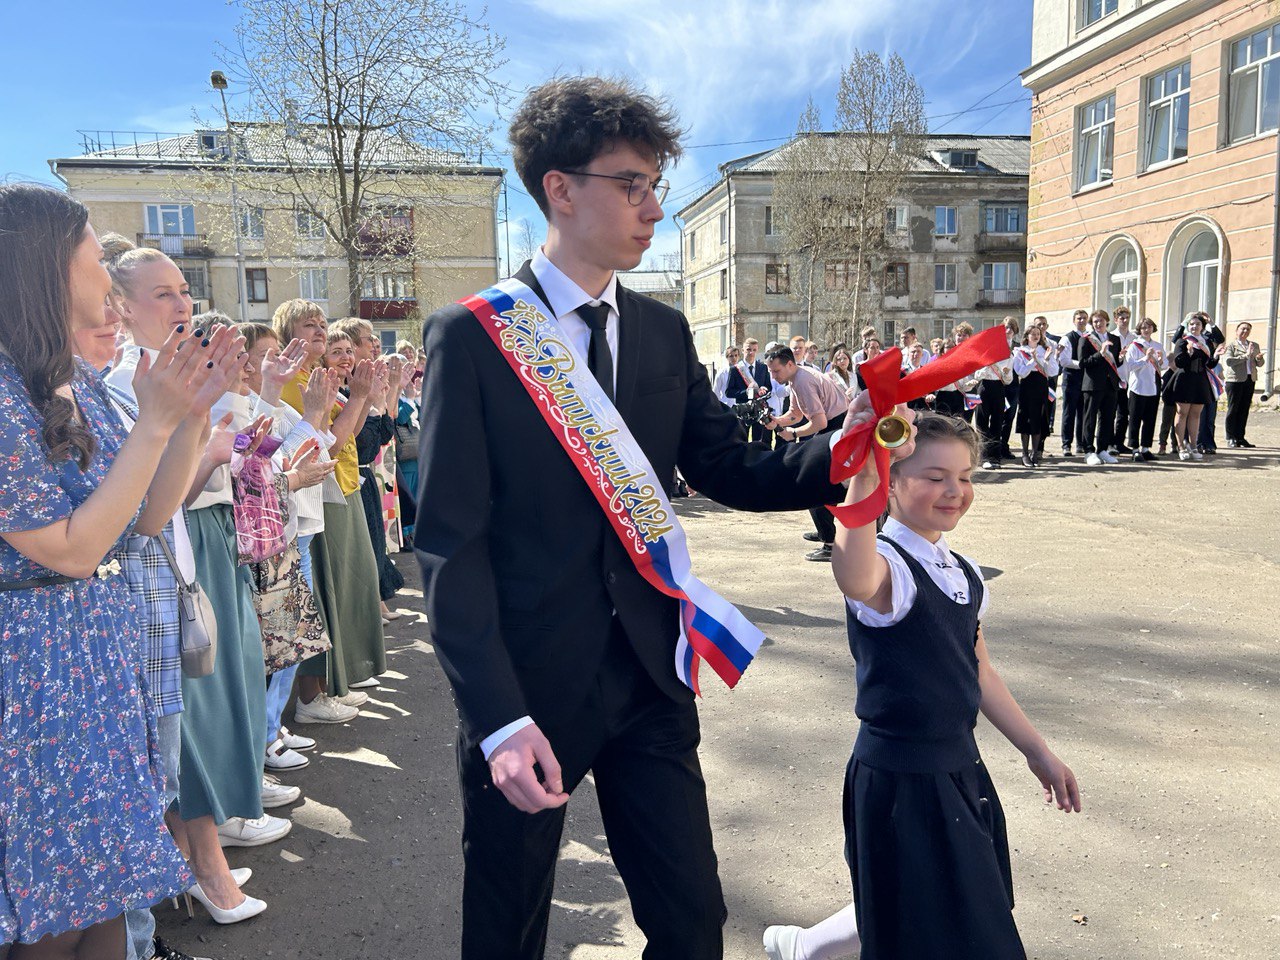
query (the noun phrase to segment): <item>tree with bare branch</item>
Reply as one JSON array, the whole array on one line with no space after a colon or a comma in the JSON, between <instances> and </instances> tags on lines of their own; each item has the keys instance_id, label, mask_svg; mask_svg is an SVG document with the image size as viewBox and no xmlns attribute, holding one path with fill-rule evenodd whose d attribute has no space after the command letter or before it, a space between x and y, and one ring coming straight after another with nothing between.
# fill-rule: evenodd
<instances>
[{"instance_id":1,"label":"tree with bare branch","mask_svg":"<svg viewBox=\"0 0 1280 960\"><path fill-rule=\"evenodd\" d=\"M774 204L784 242L793 297L802 303L810 337L827 343L854 339L850 331L880 317L880 300L875 279L883 271L887 209L901 196L908 175L918 168L926 126L922 89L897 53L884 60L878 53L857 51L842 75L837 95L834 130L822 131L820 114L811 99L799 121L796 137L781 151L780 166L774 177Z\"/></svg>"},{"instance_id":2,"label":"tree with bare branch","mask_svg":"<svg viewBox=\"0 0 1280 960\"><path fill-rule=\"evenodd\" d=\"M238 183L246 208L287 211L296 218L298 235L336 244L346 261L348 302L357 304L366 281L414 274L414 265L447 248L451 240L450 207L468 184L456 172L482 159L492 125L486 118L506 94L496 77L504 42L458 0L237 0L241 11L234 44L220 48L228 73L250 93L236 112L227 151L236 150Z\"/></svg>"}]
</instances>

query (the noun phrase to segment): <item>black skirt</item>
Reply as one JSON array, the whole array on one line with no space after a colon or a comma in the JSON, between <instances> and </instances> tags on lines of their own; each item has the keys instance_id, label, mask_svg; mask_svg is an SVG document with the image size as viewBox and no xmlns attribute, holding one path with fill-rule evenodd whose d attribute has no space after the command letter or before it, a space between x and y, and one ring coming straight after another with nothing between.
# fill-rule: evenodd
<instances>
[{"instance_id":1,"label":"black skirt","mask_svg":"<svg viewBox=\"0 0 1280 960\"><path fill-rule=\"evenodd\" d=\"M1175 403L1196 404L1211 404L1216 403L1207 373L1202 369L1175 369L1172 373L1172 380L1168 390Z\"/></svg>"},{"instance_id":2,"label":"black skirt","mask_svg":"<svg viewBox=\"0 0 1280 960\"><path fill-rule=\"evenodd\" d=\"M844 797L846 856L850 867L863 960L1025 960L1026 955L1012 916L1014 898L1004 815L992 781L981 761L952 773L906 773L883 770L852 758L847 771Z\"/></svg>"},{"instance_id":3,"label":"black skirt","mask_svg":"<svg viewBox=\"0 0 1280 960\"><path fill-rule=\"evenodd\" d=\"M378 570L380 599L384 602L390 601L404 585L404 578L388 554L378 477L371 466L361 465L359 469L363 480L360 490L366 525L369 531L375 560Z\"/></svg>"},{"instance_id":4,"label":"black skirt","mask_svg":"<svg viewBox=\"0 0 1280 960\"><path fill-rule=\"evenodd\" d=\"M1049 382L1043 374L1033 373L1019 380L1018 405L1016 420L1016 432L1020 435L1045 437L1050 431L1049 408Z\"/></svg>"}]
</instances>

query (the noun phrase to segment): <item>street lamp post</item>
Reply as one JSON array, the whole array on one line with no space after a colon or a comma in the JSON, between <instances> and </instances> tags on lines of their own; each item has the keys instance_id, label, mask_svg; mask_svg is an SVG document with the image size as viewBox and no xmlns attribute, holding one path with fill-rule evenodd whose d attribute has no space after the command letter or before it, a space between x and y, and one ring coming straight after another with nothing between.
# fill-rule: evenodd
<instances>
[{"instance_id":1,"label":"street lamp post","mask_svg":"<svg viewBox=\"0 0 1280 960\"><path fill-rule=\"evenodd\" d=\"M238 192L236 170L236 151L233 138L233 133L225 93L229 83L222 71L214 70L210 76L211 85L220 94L226 129L228 154L230 162L230 174L233 227L236 255L236 273L241 322L249 321L244 260L242 245L242 225L239 218Z\"/></svg>"}]
</instances>

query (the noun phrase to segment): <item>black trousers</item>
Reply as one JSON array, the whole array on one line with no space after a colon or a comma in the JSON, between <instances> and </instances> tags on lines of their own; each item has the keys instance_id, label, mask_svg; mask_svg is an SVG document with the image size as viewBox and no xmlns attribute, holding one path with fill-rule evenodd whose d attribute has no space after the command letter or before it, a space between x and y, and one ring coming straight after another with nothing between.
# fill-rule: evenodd
<instances>
[{"instance_id":1,"label":"black trousers","mask_svg":"<svg viewBox=\"0 0 1280 960\"><path fill-rule=\"evenodd\" d=\"M1159 396L1141 396L1128 390L1127 445L1134 450L1150 448L1154 438L1157 413L1160 401Z\"/></svg>"},{"instance_id":2,"label":"black trousers","mask_svg":"<svg viewBox=\"0 0 1280 960\"><path fill-rule=\"evenodd\" d=\"M936 392L935 397L934 410L938 413L962 419L965 411L963 394L958 391L949 390Z\"/></svg>"},{"instance_id":3,"label":"black trousers","mask_svg":"<svg viewBox=\"0 0 1280 960\"><path fill-rule=\"evenodd\" d=\"M1106 451L1112 445L1117 397L1117 391L1113 389L1103 389L1084 393L1084 441L1082 449L1087 453Z\"/></svg>"},{"instance_id":4,"label":"black trousers","mask_svg":"<svg viewBox=\"0 0 1280 960\"><path fill-rule=\"evenodd\" d=\"M829 545L834 543L836 528L834 516L825 506L821 506L810 509L809 513L822 543ZM810 438L800 442L813 442L830 443L830 434L843 428L846 414L842 414L829 420L827 428Z\"/></svg>"},{"instance_id":5,"label":"black trousers","mask_svg":"<svg viewBox=\"0 0 1280 960\"><path fill-rule=\"evenodd\" d=\"M1170 398L1161 397L1161 411L1159 433L1161 445L1166 445L1173 431L1176 421L1176 403ZM1175 450L1178 442L1175 436L1173 441Z\"/></svg>"},{"instance_id":6,"label":"black trousers","mask_svg":"<svg viewBox=\"0 0 1280 960\"><path fill-rule=\"evenodd\" d=\"M1013 382L1006 385L1004 390L1007 407L1004 413L1004 420L1001 434L1002 446L1002 451L1009 448L1009 442L1016 418L1020 395L1020 383L1016 376Z\"/></svg>"},{"instance_id":7,"label":"black trousers","mask_svg":"<svg viewBox=\"0 0 1280 960\"><path fill-rule=\"evenodd\" d=\"M1083 449L1085 441L1084 436L1083 397L1081 376L1077 372L1076 376L1062 375L1062 389L1059 395L1062 402L1062 423L1061 438L1064 449L1071 446L1074 442L1077 449Z\"/></svg>"},{"instance_id":8,"label":"black trousers","mask_svg":"<svg viewBox=\"0 0 1280 960\"><path fill-rule=\"evenodd\" d=\"M999 380L981 380L978 384L978 394L981 401L975 412L975 425L982 439L983 459L998 462L1002 459L1001 452L1005 413L1005 385Z\"/></svg>"},{"instance_id":9,"label":"black trousers","mask_svg":"<svg viewBox=\"0 0 1280 960\"><path fill-rule=\"evenodd\" d=\"M577 714L559 726L544 730L561 765L565 790L572 791L592 771L610 853L628 892L635 920L647 939L643 960L722 960L722 928L727 915L717 871L704 783L697 754L701 734L694 702L675 702L660 691L639 662L617 622L591 694ZM463 804L463 960L540 960L544 955L556 865L566 808L530 815L516 810L492 784L489 767L478 747L468 748L459 739L458 760Z\"/></svg>"},{"instance_id":10,"label":"black trousers","mask_svg":"<svg viewBox=\"0 0 1280 960\"><path fill-rule=\"evenodd\" d=\"M1121 386L1117 398L1117 403L1115 421L1113 433L1113 443L1118 446L1126 441L1130 419L1129 391L1126 386Z\"/></svg>"},{"instance_id":11,"label":"black trousers","mask_svg":"<svg viewBox=\"0 0 1280 960\"><path fill-rule=\"evenodd\" d=\"M1255 388L1255 380L1224 383L1228 404L1225 422L1225 432L1228 440L1238 442L1244 440L1247 421Z\"/></svg>"}]
</instances>

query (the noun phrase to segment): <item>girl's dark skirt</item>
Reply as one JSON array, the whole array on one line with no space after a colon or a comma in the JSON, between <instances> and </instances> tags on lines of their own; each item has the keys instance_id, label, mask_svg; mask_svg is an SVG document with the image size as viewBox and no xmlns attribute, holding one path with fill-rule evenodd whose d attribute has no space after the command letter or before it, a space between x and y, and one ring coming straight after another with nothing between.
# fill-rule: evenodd
<instances>
[{"instance_id":1,"label":"girl's dark skirt","mask_svg":"<svg viewBox=\"0 0 1280 960\"><path fill-rule=\"evenodd\" d=\"M991 779L981 761L952 773L907 773L884 770L853 758L848 766L844 796L846 855L851 872L863 960L1025 960L1026 955L1012 916L1014 901L1004 814Z\"/></svg>"}]
</instances>

